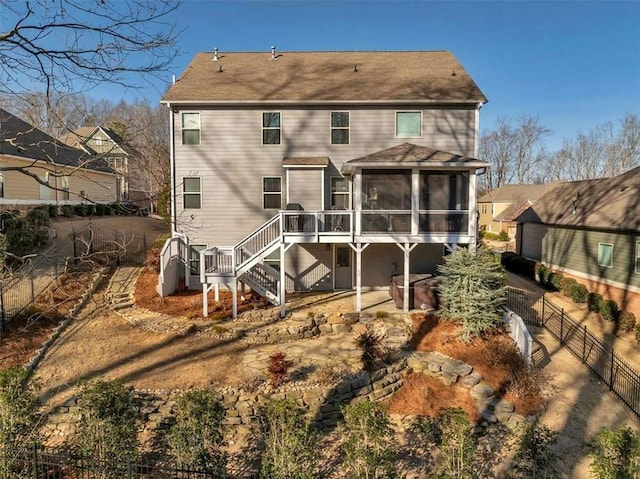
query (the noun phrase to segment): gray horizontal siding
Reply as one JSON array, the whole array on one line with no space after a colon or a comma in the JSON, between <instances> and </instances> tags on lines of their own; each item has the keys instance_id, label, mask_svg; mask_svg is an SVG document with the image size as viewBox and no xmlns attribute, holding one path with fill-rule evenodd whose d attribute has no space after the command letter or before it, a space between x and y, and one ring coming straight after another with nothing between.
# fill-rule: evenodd
<instances>
[{"instance_id":1,"label":"gray horizontal siding","mask_svg":"<svg viewBox=\"0 0 640 479\"><path fill-rule=\"evenodd\" d=\"M178 228L188 234L197 243L222 246L233 245L275 214L274 210L262 210L262 176L281 176L283 180L283 207L286 200L282 158L294 156L329 156L332 164L326 171L327 191L329 176L337 174L344 162L404 142L409 142L466 155L473 155L475 140L475 111L471 109L423 109L423 138L395 139L395 111L414 110L407 108L337 108L277 109L282 112L282 145L262 145L261 110L213 109L187 110L201 112L201 146L181 145L180 113L175 113L175 137L176 177L179 183L184 176L202 176L202 209L182 209L181 184L178 188L177 208ZM330 145L330 111L350 111L350 145ZM328 190L325 196L325 205L329 205Z\"/></svg>"},{"instance_id":2,"label":"gray horizontal siding","mask_svg":"<svg viewBox=\"0 0 640 479\"><path fill-rule=\"evenodd\" d=\"M297 203L303 206L304 210L318 210L322 209L322 171L319 169L313 169L305 168L299 169L293 168L288 170L288 199L287 203Z\"/></svg>"},{"instance_id":3,"label":"gray horizontal siding","mask_svg":"<svg viewBox=\"0 0 640 479\"><path fill-rule=\"evenodd\" d=\"M640 235L625 234L620 233L548 227L542 239L542 258L545 262L593 276L633 286L640 287L640 274L635 273L636 244L640 239ZM613 264L611 268L600 266L598 262L598 251L599 243L613 244Z\"/></svg>"}]
</instances>

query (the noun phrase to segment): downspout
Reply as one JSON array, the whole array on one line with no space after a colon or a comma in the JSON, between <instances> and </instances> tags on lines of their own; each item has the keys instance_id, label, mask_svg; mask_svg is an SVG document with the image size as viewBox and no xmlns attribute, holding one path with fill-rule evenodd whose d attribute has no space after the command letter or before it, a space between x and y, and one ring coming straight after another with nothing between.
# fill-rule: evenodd
<instances>
[{"instance_id":1,"label":"downspout","mask_svg":"<svg viewBox=\"0 0 640 479\"><path fill-rule=\"evenodd\" d=\"M177 209L176 196L176 177L175 158L174 125L174 113L170 103L168 103L167 106L170 112L170 129L169 133L170 149L170 169L171 173L170 188L170 217L171 221L172 235L177 232L177 217L176 213Z\"/></svg>"}]
</instances>

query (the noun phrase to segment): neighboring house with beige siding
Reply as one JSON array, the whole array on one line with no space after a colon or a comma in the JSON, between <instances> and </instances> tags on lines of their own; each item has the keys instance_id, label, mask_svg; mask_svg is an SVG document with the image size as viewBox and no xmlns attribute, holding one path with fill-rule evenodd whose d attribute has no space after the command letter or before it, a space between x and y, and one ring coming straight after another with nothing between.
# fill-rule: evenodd
<instances>
[{"instance_id":1,"label":"neighboring house with beige siding","mask_svg":"<svg viewBox=\"0 0 640 479\"><path fill-rule=\"evenodd\" d=\"M84 203L108 203L117 199L117 185L115 176L101 160L96 160L83 151L64 144L26 123L5 110L0 109L0 210L27 208L35 205L52 204L60 206Z\"/></svg>"},{"instance_id":2,"label":"neighboring house with beige siding","mask_svg":"<svg viewBox=\"0 0 640 479\"><path fill-rule=\"evenodd\" d=\"M160 293L168 294L176 287L176 276L182 276L186 284L209 291L221 285L235 291L245 284L284 308L286 291L333 290L355 289L359 310L361 290L388 287L392 274L410 273L435 272L446 250L476 243L476 175L489 165L476 159L479 111L486 98L451 52L286 52L274 53L199 53L161 100L171 111L172 217L173 238L166 244Z\"/></svg>"},{"instance_id":3,"label":"neighboring house with beige siding","mask_svg":"<svg viewBox=\"0 0 640 479\"><path fill-rule=\"evenodd\" d=\"M591 290L616 301L621 309L632 311L640 318L640 166L612 178L557 183L552 189L518 217L517 251L524 256L541 262L576 278Z\"/></svg>"},{"instance_id":4,"label":"neighboring house with beige siding","mask_svg":"<svg viewBox=\"0 0 640 479\"><path fill-rule=\"evenodd\" d=\"M510 239L515 241L516 227L515 218L544 194L548 190L550 185L542 184L514 184L502 186L485 194L478 199L478 224L480 231L485 231L494 233L507 232Z\"/></svg>"}]
</instances>

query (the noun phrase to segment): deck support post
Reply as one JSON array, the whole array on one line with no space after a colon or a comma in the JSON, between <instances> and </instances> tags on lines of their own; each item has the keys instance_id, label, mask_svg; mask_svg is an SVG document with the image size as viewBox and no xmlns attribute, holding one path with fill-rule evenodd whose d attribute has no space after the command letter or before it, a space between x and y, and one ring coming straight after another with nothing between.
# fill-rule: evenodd
<instances>
[{"instance_id":1,"label":"deck support post","mask_svg":"<svg viewBox=\"0 0 640 479\"><path fill-rule=\"evenodd\" d=\"M283 318L286 316L286 282L285 259L285 254L288 249L294 244L292 243L286 244L282 241L280 244L280 273L279 290L280 312L280 317Z\"/></svg>"},{"instance_id":2,"label":"deck support post","mask_svg":"<svg viewBox=\"0 0 640 479\"><path fill-rule=\"evenodd\" d=\"M240 281L240 291L241 299L243 302L246 301L246 285L244 282Z\"/></svg>"},{"instance_id":3,"label":"deck support post","mask_svg":"<svg viewBox=\"0 0 640 479\"><path fill-rule=\"evenodd\" d=\"M410 285L410 253L419 243L407 243L396 243L397 246L403 251L404 255L403 280L404 278L403 291L403 311L409 311Z\"/></svg>"},{"instance_id":4,"label":"deck support post","mask_svg":"<svg viewBox=\"0 0 640 479\"><path fill-rule=\"evenodd\" d=\"M361 312L362 308L361 293L362 295L362 252L368 247L370 243L348 243L348 244L356 254L356 312Z\"/></svg>"},{"instance_id":5,"label":"deck support post","mask_svg":"<svg viewBox=\"0 0 640 479\"><path fill-rule=\"evenodd\" d=\"M219 292L220 292L219 287L219 283L216 282L215 286L214 287L215 297L215 301L218 302L220 301L220 297Z\"/></svg>"},{"instance_id":6,"label":"deck support post","mask_svg":"<svg viewBox=\"0 0 640 479\"><path fill-rule=\"evenodd\" d=\"M231 282L232 304L232 315L233 319L237 318L238 312L238 299L237 295L238 289L238 280L234 277L232 282Z\"/></svg>"}]
</instances>

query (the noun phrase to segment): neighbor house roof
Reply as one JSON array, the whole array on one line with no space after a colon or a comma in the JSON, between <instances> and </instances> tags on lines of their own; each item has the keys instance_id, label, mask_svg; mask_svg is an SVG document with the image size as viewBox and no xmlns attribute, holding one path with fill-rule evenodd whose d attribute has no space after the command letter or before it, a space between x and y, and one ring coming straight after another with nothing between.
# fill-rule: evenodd
<instances>
[{"instance_id":1,"label":"neighbor house roof","mask_svg":"<svg viewBox=\"0 0 640 479\"><path fill-rule=\"evenodd\" d=\"M0 109L0 154L13 156L31 160L36 160L52 164L75 167L79 167L106 172L111 172L105 163L101 161L92 160L84 151L65 144L29 124L3 109Z\"/></svg>"},{"instance_id":2,"label":"neighbor house roof","mask_svg":"<svg viewBox=\"0 0 640 479\"><path fill-rule=\"evenodd\" d=\"M127 155L131 154L130 148L122 139L119 135L106 127L98 126L82 126L58 138L62 142L70 146L82 148L89 153L94 154L100 154L100 153L91 148L88 143L97 131L100 130L116 145Z\"/></svg>"},{"instance_id":3,"label":"neighbor house roof","mask_svg":"<svg viewBox=\"0 0 640 479\"><path fill-rule=\"evenodd\" d=\"M550 184L511 184L502 186L491 191L478 199L478 203L511 202L516 202L520 204L526 200L530 200L535 201L544 195L550 188Z\"/></svg>"},{"instance_id":4,"label":"neighbor house roof","mask_svg":"<svg viewBox=\"0 0 640 479\"><path fill-rule=\"evenodd\" d=\"M213 53L199 53L164 96L162 102L205 103L264 102L412 102L486 103L487 99L451 52L447 51L336 51L330 52L278 52L275 60L271 58L271 52L219 52L215 62Z\"/></svg>"},{"instance_id":5,"label":"neighbor house roof","mask_svg":"<svg viewBox=\"0 0 640 479\"><path fill-rule=\"evenodd\" d=\"M610 178L555 183L552 189L518 217L516 221L526 223L536 223L583 228L610 229L632 231L640 231L640 166L621 174Z\"/></svg>"},{"instance_id":6,"label":"neighbor house roof","mask_svg":"<svg viewBox=\"0 0 640 479\"><path fill-rule=\"evenodd\" d=\"M343 174L352 174L358 168L395 168L399 167L404 168L412 167L421 168L431 167L472 168L484 168L489 167L488 163L473 158L408 143L404 143L399 145L370 154L344 163L341 170Z\"/></svg>"},{"instance_id":7,"label":"neighbor house roof","mask_svg":"<svg viewBox=\"0 0 640 479\"><path fill-rule=\"evenodd\" d=\"M519 215L534 203L528 199L523 202L517 202L513 203L503 211L497 215L492 219L495 221L514 221Z\"/></svg>"}]
</instances>

